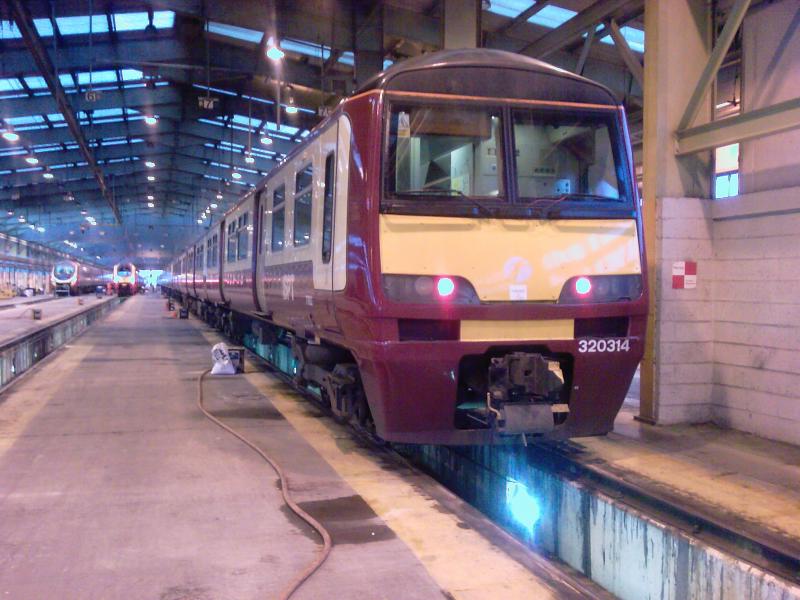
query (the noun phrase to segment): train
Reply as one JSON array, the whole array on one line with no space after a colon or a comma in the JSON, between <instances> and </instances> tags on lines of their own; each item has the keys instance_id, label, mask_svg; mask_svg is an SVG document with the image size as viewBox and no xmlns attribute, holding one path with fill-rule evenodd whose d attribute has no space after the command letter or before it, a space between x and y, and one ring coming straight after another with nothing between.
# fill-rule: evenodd
<instances>
[{"instance_id":1,"label":"train","mask_svg":"<svg viewBox=\"0 0 800 600\"><path fill-rule=\"evenodd\" d=\"M560 439L609 433L643 354L648 307L648 289L641 213L624 108L604 86L528 57L492 49L438 51L394 64L343 101L257 185L174 261L162 286L200 316L232 337L253 336L260 344L291 349L296 380L314 389L335 414L389 442L457 445L523 443L531 439Z\"/></svg>"},{"instance_id":2,"label":"train","mask_svg":"<svg viewBox=\"0 0 800 600\"><path fill-rule=\"evenodd\" d=\"M135 295L139 289L139 284L137 276L137 270L134 264L125 262L114 264L112 279L113 290L121 297Z\"/></svg>"},{"instance_id":3,"label":"train","mask_svg":"<svg viewBox=\"0 0 800 600\"><path fill-rule=\"evenodd\" d=\"M104 287L106 275L101 268L74 260L60 260L54 264L51 273L51 283L55 296L74 296L95 291L98 286Z\"/></svg>"}]
</instances>

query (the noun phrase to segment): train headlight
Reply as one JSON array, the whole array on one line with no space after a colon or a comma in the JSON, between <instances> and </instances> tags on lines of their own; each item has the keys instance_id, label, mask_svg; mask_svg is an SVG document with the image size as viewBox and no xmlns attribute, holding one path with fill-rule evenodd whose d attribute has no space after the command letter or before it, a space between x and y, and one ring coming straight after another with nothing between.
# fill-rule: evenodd
<instances>
[{"instance_id":1,"label":"train headlight","mask_svg":"<svg viewBox=\"0 0 800 600\"><path fill-rule=\"evenodd\" d=\"M406 303L439 304L443 303L454 304L479 304L480 301L472 285L465 278L452 276L404 275L382 275L382 285L384 293L388 299L398 302Z\"/></svg>"},{"instance_id":2,"label":"train headlight","mask_svg":"<svg viewBox=\"0 0 800 600\"><path fill-rule=\"evenodd\" d=\"M636 300L642 295L642 278L640 274L632 274L630 275L598 275L573 277L565 282L560 294L558 302L562 304L589 303L599 303Z\"/></svg>"}]
</instances>

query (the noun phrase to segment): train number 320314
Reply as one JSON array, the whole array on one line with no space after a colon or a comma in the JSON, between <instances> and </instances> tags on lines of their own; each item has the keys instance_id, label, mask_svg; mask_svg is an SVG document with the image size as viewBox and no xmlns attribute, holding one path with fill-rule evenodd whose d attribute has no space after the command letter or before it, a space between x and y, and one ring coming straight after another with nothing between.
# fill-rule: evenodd
<instances>
[{"instance_id":1,"label":"train number 320314","mask_svg":"<svg viewBox=\"0 0 800 600\"><path fill-rule=\"evenodd\" d=\"M630 341L627 339L581 339L578 343L578 352L583 353L619 352L628 352L630 349Z\"/></svg>"}]
</instances>

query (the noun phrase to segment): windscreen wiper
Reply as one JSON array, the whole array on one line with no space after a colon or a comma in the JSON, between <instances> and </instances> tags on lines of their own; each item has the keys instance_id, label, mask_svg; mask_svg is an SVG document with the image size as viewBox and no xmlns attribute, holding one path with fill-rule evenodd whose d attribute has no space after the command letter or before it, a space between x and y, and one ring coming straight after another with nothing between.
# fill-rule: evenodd
<instances>
[{"instance_id":1,"label":"windscreen wiper","mask_svg":"<svg viewBox=\"0 0 800 600\"><path fill-rule=\"evenodd\" d=\"M434 188L422 189L406 190L395 192L401 195L406 195L423 196L427 195L455 197L466 200L478 208L480 214L491 217L495 216L495 211L491 208L487 206L480 201L465 194L461 191L456 189Z\"/></svg>"},{"instance_id":2,"label":"windscreen wiper","mask_svg":"<svg viewBox=\"0 0 800 600\"><path fill-rule=\"evenodd\" d=\"M591 200L607 201L615 199L606 196L602 196L594 194L582 193L571 193L554 196L542 196L532 199L533 206L537 206L542 203L542 216L546 218L550 218L552 209L557 205L566 200L576 200L580 201Z\"/></svg>"}]
</instances>

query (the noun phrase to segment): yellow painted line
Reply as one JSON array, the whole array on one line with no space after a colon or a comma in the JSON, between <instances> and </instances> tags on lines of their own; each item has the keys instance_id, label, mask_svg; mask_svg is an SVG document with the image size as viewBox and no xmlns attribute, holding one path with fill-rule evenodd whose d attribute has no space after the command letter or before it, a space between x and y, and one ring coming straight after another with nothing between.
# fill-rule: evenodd
<instances>
[{"instance_id":1,"label":"yellow painted line","mask_svg":"<svg viewBox=\"0 0 800 600\"><path fill-rule=\"evenodd\" d=\"M370 506L376 513L412 550L441 588L459 600L557 598L552 589L524 567L477 532L459 527L460 518L449 512L442 512L438 502L428 497L403 477L382 467L370 453L357 445L348 434L343 435L324 419L317 418L309 411L316 410L287 394L285 384L263 373L250 373L245 376L252 385L268 398L298 432L323 458Z\"/></svg>"}]
</instances>

